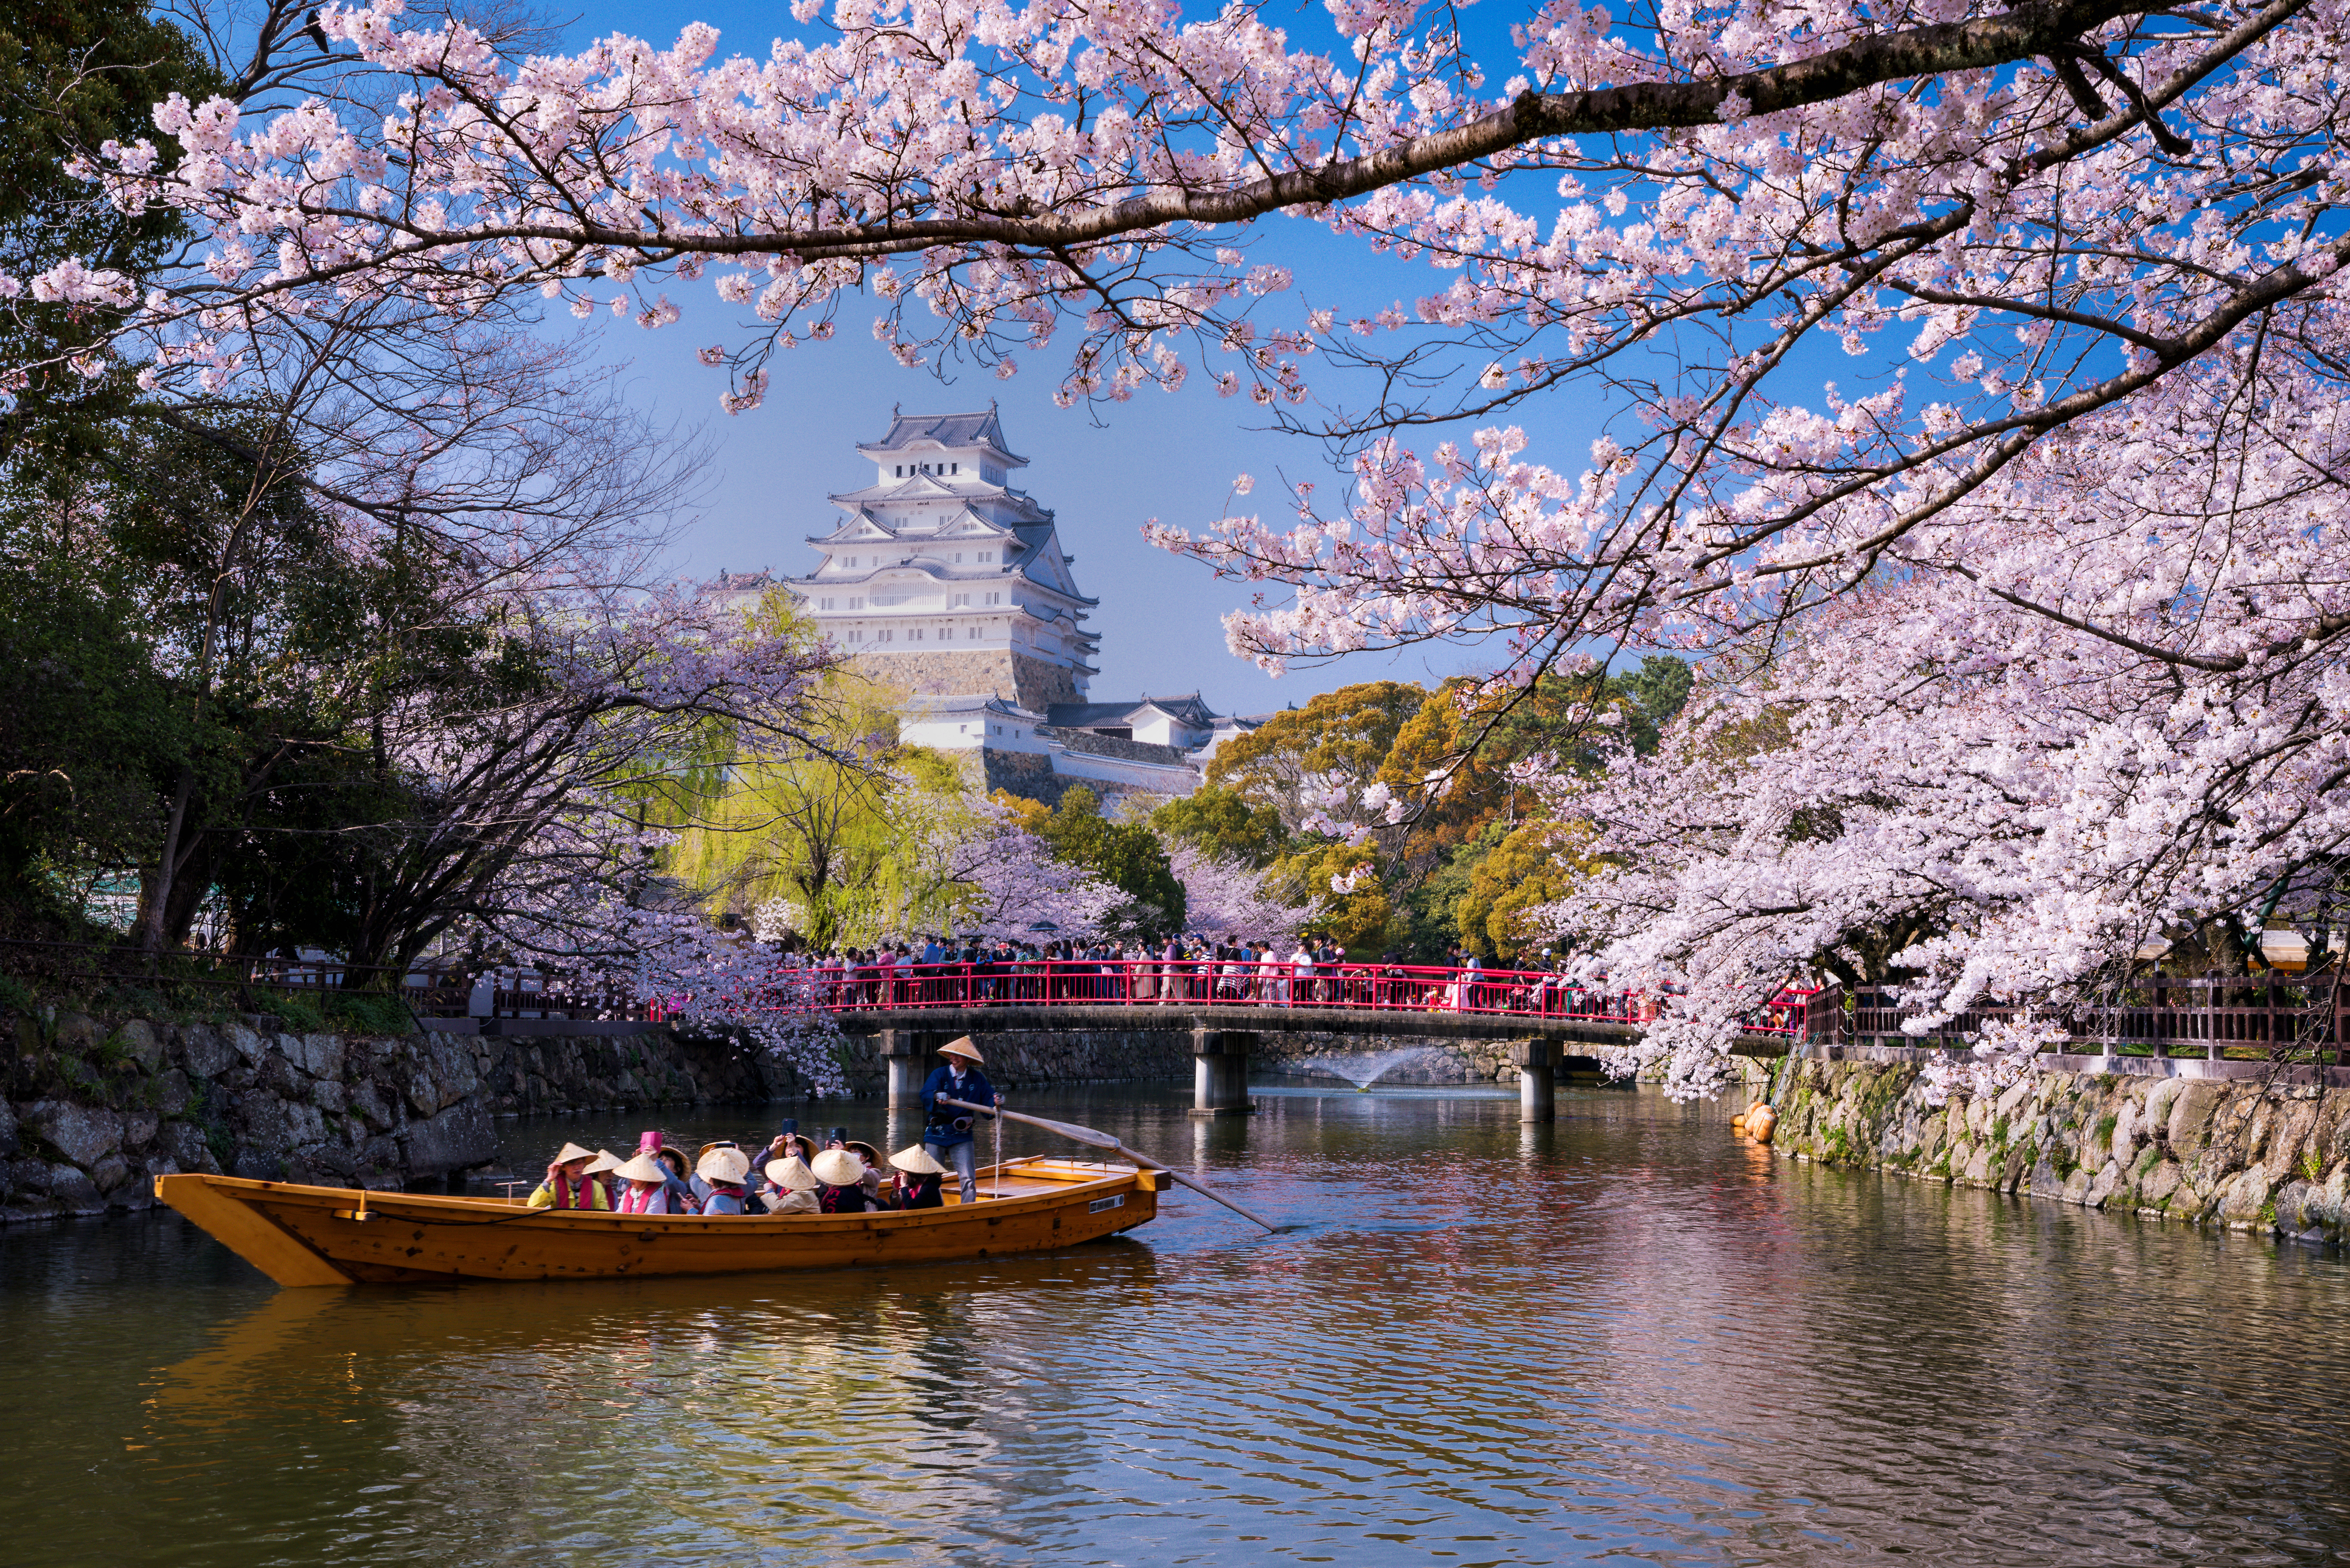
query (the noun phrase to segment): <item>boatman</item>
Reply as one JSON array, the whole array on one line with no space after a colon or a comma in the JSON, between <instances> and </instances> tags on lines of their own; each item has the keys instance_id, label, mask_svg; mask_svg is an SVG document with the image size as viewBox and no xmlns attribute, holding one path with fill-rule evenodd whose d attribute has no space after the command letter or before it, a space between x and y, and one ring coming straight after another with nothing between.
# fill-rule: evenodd
<instances>
[{"instance_id":1,"label":"boatman","mask_svg":"<svg viewBox=\"0 0 2350 1568\"><path fill-rule=\"evenodd\" d=\"M983 1057L967 1035L947 1044L939 1053L946 1061L928 1076L920 1097L926 1117L922 1145L933 1158L951 1167L959 1176L962 1203L975 1203L977 1193L972 1113L939 1103L941 1096L975 1105L1001 1106L1003 1099L981 1071Z\"/></svg>"}]
</instances>

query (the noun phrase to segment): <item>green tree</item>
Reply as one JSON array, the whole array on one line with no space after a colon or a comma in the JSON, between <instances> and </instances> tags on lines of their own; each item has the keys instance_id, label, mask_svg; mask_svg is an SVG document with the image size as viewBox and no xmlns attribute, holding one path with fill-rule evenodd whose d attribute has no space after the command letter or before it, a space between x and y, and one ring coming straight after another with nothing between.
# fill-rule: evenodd
<instances>
[{"instance_id":1,"label":"green tree","mask_svg":"<svg viewBox=\"0 0 2350 1568\"><path fill-rule=\"evenodd\" d=\"M1520 964L1550 943L1550 936L1528 919L1532 910L1566 897L1593 867L1579 853L1587 835L1577 826L1536 819L1511 829L1476 860L1453 907L1454 923L1463 944L1484 959Z\"/></svg>"},{"instance_id":2,"label":"green tree","mask_svg":"<svg viewBox=\"0 0 2350 1568\"><path fill-rule=\"evenodd\" d=\"M1184 890L1156 833L1146 823L1118 820L1103 814L1097 794L1082 785L1067 789L1054 807L1009 796L997 797L1014 813L1014 820L1044 839L1058 860L1087 868L1102 881L1126 894L1128 901L1112 915L1113 924L1134 935L1156 936L1180 929L1186 911Z\"/></svg>"},{"instance_id":3,"label":"green tree","mask_svg":"<svg viewBox=\"0 0 2350 1568\"><path fill-rule=\"evenodd\" d=\"M1170 800L1152 813L1149 823L1162 836L1185 841L1210 856L1239 861L1261 870L1280 856L1289 836L1277 810L1271 805L1251 805L1237 790L1205 784L1191 795Z\"/></svg>"},{"instance_id":4,"label":"green tree","mask_svg":"<svg viewBox=\"0 0 2350 1568\"><path fill-rule=\"evenodd\" d=\"M1350 796L1329 814L1342 818L1357 810L1351 796L1376 779L1400 730L1425 703L1430 693L1417 684L1380 680L1350 685L1310 699L1305 705L1275 714L1259 729L1222 743L1205 773L1205 784L1231 792L1252 811L1272 809L1287 833L1298 832L1308 817L1326 808L1321 798L1335 778Z\"/></svg>"}]
</instances>

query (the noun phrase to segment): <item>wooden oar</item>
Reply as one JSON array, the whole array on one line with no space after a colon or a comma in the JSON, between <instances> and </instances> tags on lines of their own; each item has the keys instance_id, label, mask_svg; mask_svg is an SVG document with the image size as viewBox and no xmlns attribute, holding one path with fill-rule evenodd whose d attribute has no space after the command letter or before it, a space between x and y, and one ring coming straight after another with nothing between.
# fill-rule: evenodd
<instances>
[{"instance_id":1,"label":"wooden oar","mask_svg":"<svg viewBox=\"0 0 2350 1568\"><path fill-rule=\"evenodd\" d=\"M1079 1143L1123 1155L1139 1166L1168 1175L1171 1179L1227 1208L1267 1230L1278 1233L1279 1228L1199 1181L1122 1143L1118 1137L1088 1127L962 1101L941 1095L936 1102L980 1115L995 1116L1037 1127Z\"/></svg>"}]
</instances>

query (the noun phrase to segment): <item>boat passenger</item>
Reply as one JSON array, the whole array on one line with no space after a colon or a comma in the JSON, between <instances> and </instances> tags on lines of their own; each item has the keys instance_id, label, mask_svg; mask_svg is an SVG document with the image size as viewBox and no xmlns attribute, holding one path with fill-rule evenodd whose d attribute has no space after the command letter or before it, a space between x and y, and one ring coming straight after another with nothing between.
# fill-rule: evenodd
<instances>
[{"instance_id":1,"label":"boat passenger","mask_svg":"<svg viewBox=\"0 0 2350 1568\"><path fill-rule=\"evenodd\" d=\"M877 1210L888 1207L882 1197L886 1167L881 1154L874 1145L861 1140L846 1140L842 1147L859 1159L865 1169L860 1184L865 1188L870 1207Z\"/></svg>"},{"instance_id":2,"label":"boat passenger","mask_svg":"<svg viewBox=\"0 0 2350 1568\"><path fill-rule=\"evenodd\" d=\"M609 1205L602 1187L586 1174L588 1166L598 1158L596 1152L567 1141L547 1168L546 1179L530 1194L526 1206L536 1209L608 1210Z\"/></svg>"},{"instance_id":3,"label":"boat passenger","mask_svg":"<svg viewBox=\"0 0 2350 1568\"><path fill-rule=\"evenodd\" d=\"M766 1209L770 1214L814 1213L819 1211L816 1195L819 1185L806 1162L795 1155L768 1163L763 1173L767 1182Z\"/></svg>"},{"instance_id":4,"label":"boat passenger","mask_svg":"<svg viewBox=\"0 0 2350 1568\"><path fill-rule=\"evenodd\" d=\"M598 1148L595 1158L587 1166L585 1174L602 1189L608 1208L616 1208L621 1193L621 1185L616 1174L623 1160L609 1150Z\"/></svg>"},{"instance_id":5,"label":"boat passenger","mask_svg":"<svg viewBox=\"0 0 2350 1568\"><path fill-rule=\"evenodd\" d=\"M705 1216L741 1216L749 1213L745 1181L750 1170L749 1158L731 1144L712 1147L702 1155L696 1167L696 1189L704 1192L699 1212Z\"/></svg>"},{"instance_id":6,"label":"boat passenger","mask_svg":"<svg viewBox=\"0 0 2350 1568\"><path fill-rule=\"evenodd\" d=\"M862 1184L865 1168L859 1158L844 1148L830 1148L819 1154L810 1169L817 1184L816 1195L818 1210L827 1215L863 1213L872 1207Z\"/></svg>"},{"instance_id":7,"label":"boat passenger","mask_svg":"<svg viewBox=\"0 0 2350 1568\"><path fill-rule=\"evenodd\" d=\"M890 1156L889 1162L898 1171L894 1206L900 1210L942 1208L941 1178L946 1168L919 1143Z\"/></svg>"},{"instance_id":8,"label":"boat passenger","mask_svg":"<svg viewBox=\"0 0 2350 1568\"><path fill-rule=\"evenodd\" d=\"M951 1166L959 1177L962 1203L977 1201L973 1116L970 1112L937 1103L941 1096L972 1104L1001 1106L1002 1099L981 1070L983 1059L968 1036L962 1036L940 1049L947 1063L932 1071L925 1082L920 1097L926 1118L922 1144L934 1159Z\"/></svg>"},{"instance_id":9,"label":"boat passenger","mask_svg":"<svg viewBox=\"0 0 2350 1568\"><path fill-rule=\"evenodd\" d=\"M690 1166L684 1152L665 1144L659 1130L649 1130L640 1134L639 1153L650 1156L660 1163L667 1174L666 1185L670 1199L669 1213L689 1214L698 1211L698 1199L690 1183Z\"/></svg>"},{"instance_id":10,"label":"boat passenger","mask_svg":"<svg viewBox=\"0 0 2350 1568\"><path fill-rule=\"evenodd\" d=\"M628 1187L617 1206L617 1211L625 1214L671 1214L686 1212L672 1201L671 1185L672 1178L667 1167L655 1155L640 1150L629 1160L619 1167L615 1173Z\"/></svg>"},{"instance_id":11,"label":"boat passenger","mask_svg":"<svg viewBox=\"0 0 2350 1568\"><path fill-rule=\"evenodd\" d=\"M701 1165L712 1151L724 1149L743 1153L738 1143L731 1139L716 1139L701 1145L695 1152L695 1168L689 1183L693 1196L695 1212L701 1212L710 1195L708 1182L702 1173ZM747 1175L750 1156L744 1154Z\"/></svg>"},{"instance_id":12,"label":"boat passenger","mask_svg":"<svg viewBox=\"0 0 2350 1568\"><path fill-rule=\"evenodd\" d=\"M796 1155L804 1160L812 1158L816 1149L810 1140L799 1133L797 1118L784 1118L779 1124L777 1132L766 1146L755 1163L764 1170L764 1166Z\"/></svg>"}]
</instances>

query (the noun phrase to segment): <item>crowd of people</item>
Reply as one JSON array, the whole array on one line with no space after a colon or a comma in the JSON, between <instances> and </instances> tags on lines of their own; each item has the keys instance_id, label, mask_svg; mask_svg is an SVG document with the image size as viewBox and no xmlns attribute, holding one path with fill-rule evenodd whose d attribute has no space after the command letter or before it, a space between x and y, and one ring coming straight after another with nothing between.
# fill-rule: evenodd
<instances>
[{"instance_id":1,"label":"crowd of people","mask_svg":"<svg viewBox=\"0 0 2350 1568\"><path fill-rule=\"evenodd\" d=\"M848 1137L846 1127L828 1129L821 1147L789 1117L764 1145L720 1139L702 1144L691 1159L656 1130L643 1132L630 1158L567 1142L547 1167L545 1179L525 1199L531 1209L654 1215L721 1217L903 1211L944 1207L943 1179L951 1169L958 1178L961 1202L977 1202L974 1107L1000 1106L1002 1099L983 1075L981 1053L966 1036L941 1048L944 1062L930 1075L921 1096L925 1119L922 1140L886 1158L869 1142Z\"/></svg>"},{"instance_id":2,"label":"crowd of people","mask_svg":"<svg viewBox=\"0 0 2350 1568\"><path fill-rule=\"evenodd\" d=\"M1596 995L1569 983L1549 954L1536 970L1489 974L1476 954L1453 947L1442 966L1408 966L1393 952L1367 962L1329 940L1227 940L1180 935L1157 942L929 939L817 953L792 952L785 957L788 979L818 1005L837 1007L986 1004L1016 1002L1092 1002L1143 1005L1211 1002L1559 1012L1586 1011L1574 1003Z\"/></svg>"}]
</instances>

